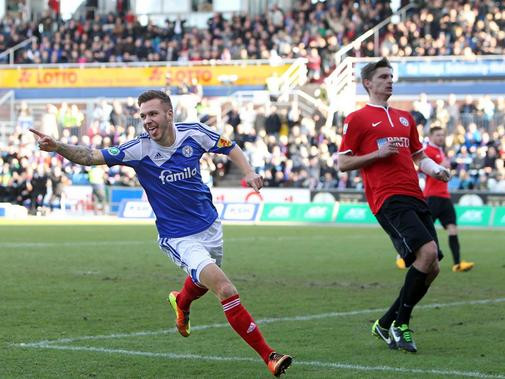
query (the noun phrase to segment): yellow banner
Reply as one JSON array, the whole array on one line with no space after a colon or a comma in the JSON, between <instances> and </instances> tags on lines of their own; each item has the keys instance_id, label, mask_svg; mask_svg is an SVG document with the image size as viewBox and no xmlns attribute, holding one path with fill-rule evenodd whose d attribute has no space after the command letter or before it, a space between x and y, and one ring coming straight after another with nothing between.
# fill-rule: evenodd
<instances>
[{"instance_id":1,"label":"yellow banner","mask_svg":"<svg viewBox=\"0 0 505 379\"><path fill-rule=\"evenodd\" d=\"M289 65L285 65L273 67L269 65L238 66L223 65L219 66L153 67L127 67L119 68L115 67L91 68L28 68L0 69L0 88L79 88L102 87L167 87L167 73L171 80L171 85L177 85L181 83L190 84L194 78L203 86L222 85L232 76L236 76L236 80L228 83L232 85L266 85L266 79L276 73L280 75L288 69Z\"/></svg>"}]
</instances>

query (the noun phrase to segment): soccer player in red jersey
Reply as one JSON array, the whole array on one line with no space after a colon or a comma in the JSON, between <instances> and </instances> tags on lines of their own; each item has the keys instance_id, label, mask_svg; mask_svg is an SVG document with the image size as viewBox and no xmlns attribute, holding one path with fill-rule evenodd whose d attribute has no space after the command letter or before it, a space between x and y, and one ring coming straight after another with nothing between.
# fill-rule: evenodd
<instances>
[{"instance_id":1,"label":"soccer player in red jersey","mask_svg":"<svg viewBox=\"0 0 505 379\"><path fill-rule=\"evenodd\" d=\"M447 182L450 177L449 171L426 156L418 134L415 122L409 112L389 107L388 102L393 90L393 80L392 67L387 59L383 58L377 62L368 64L361 70L361 80L369 95L370 102L361 109L348 115L344 123L342 143L339 152L339 170L344 171L360 169L365 186L365 191L370 208L383 228L392 240L394 246L410 268L406 274L404 283L397 298L386 313L373 324L372 334L383 339L389 347L411 352L417 351L409 325L411 313L415 305L424 297L430 285L439 273L439 261L442 257L430 211L419 186L417 171L413 163L421 168L423 172L439 180Z\"/></svg>"},{"instance_id":2,"label":"soccer player in red jersey","mask_svg":"<svg viewBox=\"0 0 505 379\"><path fill-rule=\"evenodd\" d=\"M474 267L474 263L465 261L460 259L460 247L456 222L456 213L452 202L450 196L447 183L428 176L426 179L426 184L423 192L435 222L438 218L442 225L447 232L449 245L453 258L454 264L452 268L453 272L462 272L470 270ZM443 148L445 137L444 130L438 126L430 128L429 137L429 143L425 149L425 154L437 163L449 169L449 163L445 156Z\"/></svg>"}]
</instances>

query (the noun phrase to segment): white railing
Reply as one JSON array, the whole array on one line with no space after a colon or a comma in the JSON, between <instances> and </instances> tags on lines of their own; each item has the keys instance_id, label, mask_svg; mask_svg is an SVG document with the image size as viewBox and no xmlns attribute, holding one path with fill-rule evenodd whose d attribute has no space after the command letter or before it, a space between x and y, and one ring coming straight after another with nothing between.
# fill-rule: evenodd
<instances>
[{"instance_id":1,"label":"white railing","mask_svg":"<svg viewBox=\"0 0 505 379\"><path fill-rule=\"evenodd\" d=\"M259 59L257 60L249 59L247 60L214 60L192 61L183 62L175 61L153 61L131 62L92 62L83 64L79 63L48 63L40 64L0 65L0 69L15 68L38 68L42 67L47 68L112 68L117 67L121 68L126 67L174 67L181 66L185 67L202 66L223 66L246 66L271 65L271 60L267 59ZM296 63L297 59L282 59L279 64L292 64ZM2 54L8 53L6 51Z\"/></svg>"},{"instance_id":2,"label":"white railing","mask_svg":"<svg viewBox=\"0 0 505 379\"><path fill-rule=\"evenodd\" d=\"M15 99L15 95L13 90L10 90L6 92L0 97L0 107L7 105L9 109L9 121L7 122L14 122L15 120L15 107L14 109L15 103L14 105ZM5 122L7 120L1 120Z\"/></svg>"},{"instance_id":3,"label":"white railing","mask_svg":"<svg viewBox=\"0 0 505 379\"><path fill-rule=\"evenodd\" d=\"M290 95L294 98L292 99L299 104L299 108L304 108L305 103L312 110L316 108L324 114L322 115L328 116L330 109L322 100L314 97L299 89L295 89L290 92ZM306 112L308 112L309 108L305 108Z\"/></svg>"},{"instance_id":4,"label":"white railing","mask_svg":"<svg viewBox=\"0 0 505 379\"><path fill-rule=\"evenodd\" d=\"M354 79L353 64L353 59L345 56L350 50L359 48L363 42L374 35L375 56L379 56L379 33L382 28L397 19L405 19L407 11L415 6L414 2L409 4L402 8L386 19L374 27L363 34L352 42L335 53L335 61L337 65L335 69L325 80L325 84L327 89L329 104L329 116L326 123L332 123L334 113L339 113L345 115L355 109L356 101L356 84ZM370 58L375 60L378 58Z\"/></svg>"},{"instance_id":5,"label":"white railing","mask_svg":"<svg viewBox=\"0 0 505 379\"><path fill-rule=\"evenodd\" d=\"M14 91L10 90L2 95L0 98L0 111L2 111L4 107L8 109L4 110L9 114L8 119L4 119L0 120L0 145L6 141L9 136L13 133L15 126L16 122L15 117L15 104Z\"/></svg>"},{"instance_id":6,"label":"white railing","mask_svg":"<svg viewBox=\"0 0 505 379\"><path fill-rule=\"evenodd\" d=\"M307 81L307 60L304 58L297 58L294 62L279 78L278 85L278 92L279 99L289 94L292 90L296 88L304 85Z\"/></svg>"},{"instance_id":7,"label":"white railing","mask_svg":"<svg viewBox=\"0 0 505 379\"><path fill-rule=\"evenodd\" d=\"M333 116L336 112L345 115L351 111L354 110L356 101L356 85L354 77L353 64L353 59L348 57L338 65L330 76L324 80L327 89L327 93L329 105L329 116L327 119L327 123L331 123L333 120Z\"/></svg>"},{"instance_id":8,"label":"white railing","mask_svg":"<svg viewBox=\"0 0 505 379\"><path fill-rule=\"evenodd\" d=\"M0 61L1 63L4 59L7 60L10 65L14 65L15 53L17 50L35 42L38 39L35 37L31 37L12 47L8 49L1 53L0 54Z\"/></svg>"}]
</instances>

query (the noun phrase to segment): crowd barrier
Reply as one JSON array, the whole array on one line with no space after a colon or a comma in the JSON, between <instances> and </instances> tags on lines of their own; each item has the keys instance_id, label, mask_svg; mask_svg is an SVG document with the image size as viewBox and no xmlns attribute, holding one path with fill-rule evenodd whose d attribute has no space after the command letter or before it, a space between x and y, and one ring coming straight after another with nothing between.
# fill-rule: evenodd
<instances>
[{"instance_id":1,"label":"crowd barrier","mask_svg":"<svg viewBox=\"0 0 505 379\"><path fill-rule=\"evenodd\" d=\"M372 225L377 223L366 202L363 192L355 190L333 191L312 191L308 189L288 188L264 188L258 193L249 188L225 188L217 187L210 190L220 218L226 222L273 223L296 223L351 224ZM497 193L470 191L460 191L451 194L456 208L458 224L462 226L483 227L505 227L505 193ZM108 213L117 215L122 218L152 219L154 215L142 188L122 187L107 187L108 199ZM65 189L63 214L86 216L95 214L91 185L69 186ZM0 217L26 217L26 208L0 202Z\"/></svg>"},{"instance_id":2,"label":"crowd barrier","mask_svg":"<svg viewBox=\"0 0 505 379\"><path fill-rule=\"evenodd\" d=\"M367 204L361 203L246 203L226 203L215 203L220 219L225 222L274 223L302 224L309 223L326 224L373 225L378 223ZM505 227L505 207L481 206L465 206L455 205L458 225L472 227ZM145 200L124 200L120 203L118 217L123 218L155 218L149 205Z\"/></svg>"}]
</instances>

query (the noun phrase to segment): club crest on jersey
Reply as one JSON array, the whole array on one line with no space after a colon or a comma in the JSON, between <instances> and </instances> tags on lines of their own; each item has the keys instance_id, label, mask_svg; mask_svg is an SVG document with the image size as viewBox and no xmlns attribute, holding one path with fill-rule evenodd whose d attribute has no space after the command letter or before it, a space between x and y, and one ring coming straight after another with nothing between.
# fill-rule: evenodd
<instances>
[{"instance_id":1,"label":"club crest on jersey","mask_svg":"<svg viewBox=\"0 0 505 379\"><path fill-rule=\"evenodd\" d=\"M348 127L348 123L345 123L343 127L343 134L345 135L347 133Z\"/></svg>"},{"instance_id":2,"label":"club crest on jersey","mask_svg":"<svg viewBox=\"0 0 505 379\"><path fill-rule=\"evenodd\" d=\"M116 147L111 147L106 151L108 151L110 155L116 156L117 155L120 153L120 149Z\"/></svg>"},{"instance_id":3,"label":"club crest on jersey","mask_svg":"<svg viewBox=\"0 0 505 379\"><path fill-rule=\"evenodd\" d=\"M229 139L226 138L221 136L218 141L217 146L218 148L229 147L233 144L232 143Z\"/></svg>"},{"instance_id":4,"label":"club crest on jersey","mask_svg":"<svg viewBox=\"0 0 505 379\"><path fill-rule=\"evenodd\" d=\"M182 150L182 154L187 158L191 157L193 154L193 148L191 146L187 145L185 146L184 146Z\"/></svg>"},{"instance_id":5,"label":"club crest on jersey","mask_svg":"<svg viewBox=\"0 0 505 379\"><path fill-rule=\"evenodd\" d=\"M181 180L190 178L198 174L197 168L195 168L191 169L190 167L186 167L182 172L173 172L170 170L162 170L159 176L160 179L162 183L163 184L175 182Z\"/></svg>"},{"instance_id":6,"label":"club crest on jersey","mask_svg":"<svg viewBox=\"0 0 505 379\"><path fill-rule=\"evenodd\" d=\"M408 125L409 127L409 122L406 118L402 116L402 117L399 118L400 121L402 125L407 127Z\"/></svg>"}]
</instances>

